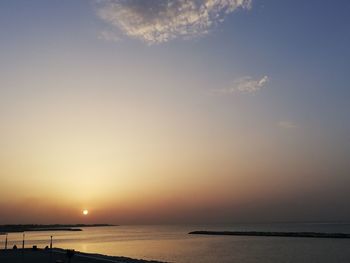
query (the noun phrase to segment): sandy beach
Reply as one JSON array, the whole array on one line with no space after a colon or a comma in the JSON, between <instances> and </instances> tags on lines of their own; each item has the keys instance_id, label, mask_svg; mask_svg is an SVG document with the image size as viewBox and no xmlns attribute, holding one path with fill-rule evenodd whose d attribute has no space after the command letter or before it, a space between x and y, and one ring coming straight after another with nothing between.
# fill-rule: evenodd
<instances>
[{"instance_id":1,"label":"sandy beach","mask_svg":"<svg viewBox=\"0 0 350 263\"><path fill-rule=\"evenodd\" d=\"M0 250L0 263L33 263L31 262L39 263L64 263L68 262L75 263L104 263L108 262L121 263L162 263L158 261L150 261L138 259L134 259L125 257L115 257L98 254L92 254L84 253L76 251L70 262L67 256L67 251L63 249L55 248L51 250L46 250L40 249L36 250L30 249L16 249Z\"/></svg>"}]
</instances>

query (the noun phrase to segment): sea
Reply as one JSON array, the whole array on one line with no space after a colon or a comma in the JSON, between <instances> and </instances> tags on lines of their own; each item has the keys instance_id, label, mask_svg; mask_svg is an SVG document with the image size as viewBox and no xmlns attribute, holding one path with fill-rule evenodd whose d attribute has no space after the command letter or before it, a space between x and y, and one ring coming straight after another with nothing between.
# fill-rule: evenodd
<instances>
[{"instance_id":1,"label":"sea","mask_svg":"<svg viewBox=\"0 0 350 263\"><path fill-rule=\"evenodd\" d=\"M339 263L350 263L350 239L271 237L225 236L211 236L189 235L188 232L197 230L230 231L262 231L309 232L350 233L350 224L304 223L296 224L256 224L214 225L195 225L189 226L180 225L115 226L107 227L88 227L79 232L61 231L25 232L25 247L31 247L36 244L39 248L50 244L50 236L53 235L53 246L68 249L74 249L81 252L94 253L116 256L124 256L139 259L155 260L167 262L190 263L212 263L216 262L229 263ZM10 233L8 237L8 246L12 247L15 243L20 248L22 244L22 233ZM0 236L0 246L4 246L5 236Z\"/></svg>"}]
</instances>

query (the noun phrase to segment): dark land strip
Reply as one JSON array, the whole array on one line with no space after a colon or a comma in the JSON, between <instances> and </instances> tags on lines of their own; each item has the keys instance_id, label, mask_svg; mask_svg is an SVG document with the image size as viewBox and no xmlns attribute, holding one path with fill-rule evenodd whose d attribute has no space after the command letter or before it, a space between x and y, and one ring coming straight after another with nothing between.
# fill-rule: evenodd
<instances>
[{"instance_id":1,"label":"dark land strip","mask_svg":"<svg viewBox=\"0 0 350 263\"><path fill-rule=\"evenodd\" d=\"M0 250L0 263L31 263L64 262L70 262L68 255L67 250L55 248L56 249L49 249L45 250L41 249L32 249ZM153 261L123 257L108 256L99 254L94 254L84 253L72 250L69 251L73 251L73 255L71 252L71 262L78 263L162 263L158 261Z\"/></svg>"},{"instance_id":2,"label":"dark land strip","mask_svg":"<svg viewBox=\"0 0 350 263\"><path fill-rule=\"evenodd\" d=\"M192 231L194 232L190 232L187 234L196 235L209 235L232 236L250 236L273 237L293 237L314 238L341 238L345 239L350 238L350 234L340 233L330 233L308 232L272 232L250 231Z\"/></svg>"},{"instance_id":3,"label":"dark land strip","mask_svg":"<svg viewBox=\"0 0 350 263\"><path fill-rule=\"evenodd\" d=\"M87 227L101 227L112 226L114 225L104 224L68 224L60 225L62 224L45 225L41 225L30 224L26 225L0 225L0 236L1 234L12 233L24 232L39 231L82 231L82 229L80 228Z\"/></svg>"}]
</instances>

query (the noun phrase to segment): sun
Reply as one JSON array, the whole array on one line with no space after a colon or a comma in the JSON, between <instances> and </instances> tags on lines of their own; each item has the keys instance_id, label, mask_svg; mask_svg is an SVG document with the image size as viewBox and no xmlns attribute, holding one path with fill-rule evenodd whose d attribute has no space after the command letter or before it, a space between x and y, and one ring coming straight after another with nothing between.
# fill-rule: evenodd
<instances>
[{"instance_id":1,"label":"sun","mask_svg":"<svg viewBox=\"0 0 350 263\"><path fill-rule=\"evenodd\" d=\"M84 209L82 213L83 213L84 217L85 216L89 214L89 211L86 209Z\"/></svg>"}]
</instances>

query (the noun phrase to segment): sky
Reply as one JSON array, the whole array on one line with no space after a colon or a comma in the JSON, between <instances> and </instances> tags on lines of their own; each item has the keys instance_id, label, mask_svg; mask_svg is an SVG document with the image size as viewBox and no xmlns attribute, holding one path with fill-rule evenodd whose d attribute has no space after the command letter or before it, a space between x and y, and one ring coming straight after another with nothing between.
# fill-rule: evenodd
<instances>
[{"instance_id":1,"label":"sky","mask_svg":"<svg viewBox=\"0 0 350 263\"><path fill-rule=\"evenodd\" d=\"M350 176L350 93L349 85L350 53L350 1L236 0L31 0L1 0L0 7L0 223L92 223L137 224L268 222L307 222L350 221L350 212L348 208ZM90 210L87 216L81 215L84 209Z\"/></svg>"}]
</instances>

